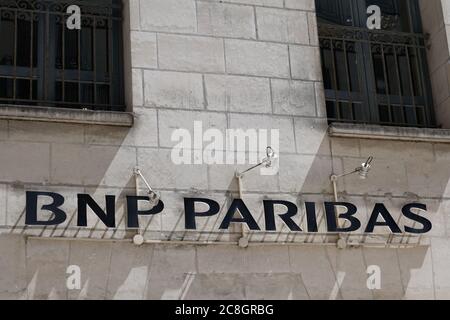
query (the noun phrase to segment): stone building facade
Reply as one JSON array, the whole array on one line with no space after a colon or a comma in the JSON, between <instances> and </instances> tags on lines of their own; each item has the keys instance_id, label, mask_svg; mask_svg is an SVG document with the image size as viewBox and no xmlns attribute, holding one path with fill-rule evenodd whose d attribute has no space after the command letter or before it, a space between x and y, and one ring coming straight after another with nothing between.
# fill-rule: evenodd
<instances>
[{"instance_id":1,"label":"stone building facade","mask_svg":"<svg viewBox=\"0 0 450 320\"><path fill-rule=\"evenodd\" d=\"M449 37L450 2L446 0L421 1L421 13L425 32L429 34L428 62L438 129L423 129L352 125L329 126L324 94L316 14L314 0L124 0L123 17L125 99L128 112L113 113L11 106L0 109L0 228L0 298L11 299L434 299L450 298L450 219L448 215L450 166L450 114ZM280 129L278 174L266 176L253 172L244 177L242 198L257 221L264 225L263 199L285 200L297 204L302 212L305 200L320 203L334 200L330 175L350 171L371 156L375 157L373 168L367 181L352 175L338 181L338 199L357 205L359 221L366 225L375 203L384 203L397 220L405 203L420 202L428 205L427 217L433 222L433 230L419 239L410 235L391 236L381 227L382 239L355 234L345 249L337 248L336 237L327 235L325 223L320 224L321 234L293 233L279 220L277 232L249 232L249 247L239 247L240 226L220 231L218 226L232 200L239 196L235 172L247 165L175 165L171 159L174 143L171 138L174 129L186 128L193 134L195 121L201 121L204 129ZM132 240L137 231L126 227L126 196L137 193L134 169L139 167L151 186L161 194L165 207L163 214L140 218L141 232L147 243L137 247ZM25 224L26 191L57 192L66 198L63 207L69 219L57 226L35 227ZM90 211L87 228L77 227L77 194L90 194L103 209L106 195L116 195L116 228L108 228ZM212 198L221 205L220 215L198 219L197 232L185 230L183 198ZM73 290L67 288L68 266L80 266L82 288ZM367 288L369 266L379 266L381 273L381 288L373 291ZM138 194L145 195L145 186L140 180ZM318 220L323 222L323 208L318 208ZM299 226L305 224L299 215Z\"/></svg>"}]
</instances>

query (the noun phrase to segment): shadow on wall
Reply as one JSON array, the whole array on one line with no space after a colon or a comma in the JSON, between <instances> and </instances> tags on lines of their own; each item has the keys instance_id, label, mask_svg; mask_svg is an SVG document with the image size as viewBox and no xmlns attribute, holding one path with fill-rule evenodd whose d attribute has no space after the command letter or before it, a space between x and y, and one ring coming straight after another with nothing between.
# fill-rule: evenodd
<instances>
[{"instance_id":1,"label":"shadow on wall","mask_svg":"<svg viewBox=\"0 0 450 320\"><path fill-rule=\"evenodd\" d=\"M125 194L134 194L133 169L141 158L130 139L136 135L127 131L110 133L97 127L83 129L89 132L82 144L52 143L48 182L56 187L18 183L8 189L8 222L14 235L1 235L0 269L11 275L0 280L0 294L6 297L21 297L34 299L61 298L74 298L223 299L323 299L384 298L393 299L422 297L433 298L434 294L429 248L401 249L359 249L340 251L332 247L251 247L245 250L234 247L170 247L149 245L139 248L119 241L126 236L124 198ZM374 168L369 179L364 182L353 176L339 181L340 198L360 206L359 217L364 224L375 201L383 202L399 218L399 207L413 200L429 203L435 219L442 217L441 202L435 200L446 196L450 172L446 163L438 174L433 169L444 163L446 152L434 152L431 144L377 142L364 140L329 139L322 124L304 127L311 131L298 136L314 136L316 140L305 139L305 145L297 145L298 155L282 155L280 171L276 185L268 184L269 191L294 202L333 200L329 177L333 171L337 174L354 169L370 155L375 157ZM65 209L70 218L63 229L52 228L29 230L23 226L25 191L31 189L61 192L66 198ZM117 194L117 219L119 226L117 230L106 230L96 219L89 221L89 225L97 225L96 230L73 229L77 193L90 193L101 204L105 194ZM168 215L161 215L146 222L146 229L159 237L173 239L183 232L183 222L180 218L180 206L168 210ZM25 243L21 235L28 235L90 237L119 240L114 243L30 240ZM66 267L71 264L80 265L82 272L82 290L66 290ZM244 200L254 204L269 197L258 187L258 177L250 177L246 184ZM367 267L371 265L379 265L382 271L382 290L372 292L366 288ZM172 169L162 164L170 161L169 153L155 151L155 155L145 159L147 168L156 167L165 174ZM225 190L204 196L216 198L223 204L221 215L225 213L233 190ZM152 176L151 180L162 188L182 184L177 176L165 180L160 176ZM168 204L176 202L169 200L200 194L186 191L184 195L167 191ZM206 231L221 219L215 217L200 224L198 229ZM211 239L211 233L205 233L208 240L227 240L227 234L218 233ZM260 223L262 215L261 206L252 205L255 215ZM284 239L295 241L297 236L285 231ZM225 188L233 185L233 174ZM447 232L438 228L433 235ZM280 239L280 234L272 235L276 240Z\"/></svg>"},{"instance_id":2,"label":"shadow on wall","mask_svg":"<svg viewBox=\"0 0 450 320\"><path fill-rule=\"evenodd\" d=\"M427 282L432 276L431 266L425 265L427 248L407 249L361 249L340 251L333 247L281 247L277 246L241 248L231 246L207 247L148 245L136 247L129 243L44 240L24 240L22 236L1 235L0 240L0 267L4 276L0 278L0 298L5 299L215 299L248 299L252 300L267 299L381 299L434 298L433 286ZM367 289L367 267L374 263L381 267L381 290L371 290ZM80 269L80 289L69 290L66 283L69 276L66 272L69 265L77 265ZM416 280L411 282L420 269L422 282Z\"/></svg>"}]
</instances>

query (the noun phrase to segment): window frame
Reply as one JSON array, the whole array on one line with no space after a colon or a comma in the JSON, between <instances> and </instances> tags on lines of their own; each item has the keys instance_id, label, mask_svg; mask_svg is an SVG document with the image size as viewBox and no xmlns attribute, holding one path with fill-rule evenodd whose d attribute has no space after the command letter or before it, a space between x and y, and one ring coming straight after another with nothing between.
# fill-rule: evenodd
<instances>
[{"instance_id":1,"label":"window frame","mask_svg":"<svg viewBox=\"0 0 450 320\"><path fill-rule=\"evenodd\" d=\"M52 0L32 1L20 1L25 4L21 8L17 1L0 0L0 18L4 12L14 12L14 66L0 66L0 77L12 79L14 90L12 98L0 97L0 105L26 105L100 111L126 111L125 103L124 64L122 14L124 12L121 0L72 0L56 1ZM82 24L82 30L69 31L77 33L76 37L78 42L77 69L73 70L65 70L64 47L62 51L62 69L57 69L56 58L58 49L56 36L60 23L64 34L68 32L65 28L65 21L70 15L66 13L66 8L70 5L79 5L81 9ZM18 15L22 12L26 12L31 25L30 42L33 43L32 33L34 28L33 19L38 21L39 29L37 33L37 63L35 67L31 57L30 66L23 68L17 66L17 57L19 53L17 49L17 27ZM95 36L98 21L104 21L106 31L108 63L107 61L108 70L105 77L108 87L108 102L100 103L95 98L101 85L106 85L97 80L95 49L96 45ZM92 23L92 53L92 70L82 71L82 61L81 36L82 31L88 24ZM62 79L61 89L63 93L65 84L71 82L77 86L78 96L77 101L61 101L65 98L57 99L56 91L57 82ZM21 99L17 97L17 79L30 80L30 94L27 99ZM82 101L83 94L82 90L83 85L92 85L94 101ZM32 80L37 80L37 95L31 94L33 84ZM60 42L64 46L64 40Z\"/></svg>"},{"instance_id":2,"label":"window frame","mask_svg":"<svg viewBox=\"0 0 450 320\"><path fill-rule=\"evenodd\" d=\"M316 0L322 69L325 83L325 94L327 105L327 114L330 122L347 122L386 125L390 126L435 127L435 122L429 72L426 53L427 47L427 36L422 33L420 10L417 1L408 1L408 19L412 28L411 32L390 31L382 30L369 30L366 26L367 17L366 10L366 0L348 0L351 6L351 19L345 19L342 8L343 1L337 1L333 4L337 12L336 16L340 21L351 22L346 26L338 24L324 23L320 11L320 1ZM379 48L393 47L398 79L398 95L393 94L390 87L391 83L385 69L383 74L385 95L378 91L374 66L375 60L372 45L378 41ZM347 79L347 87L344 91L339 86L337 79L336 52L332 47L335 42L342 42L342 55L346 57L344 67ZM359 91L353 91L351 75L349 75L347 43L355 43L355 51L357 64ZM411 95L405 95L402 79L398 72L402 71L398 64L399 54L397 50L402 47L406 48L405 55L409 72L408 76L412 85L410 89ZM326 57L324 52L326 43L330 48L332 59L332 71L331 88L327 87L328 74L325 61ZM348 118L339 115L341 104L350 106L352 116ZM361 119L356 119L355 105L361 104ZM382 118L380 109L387 106L388 121ZM394 120L394 109L401 113L402 122ZM385 59L386 53L380 52L382 63L384 70L387 64ZM413 112L416 123L408 123L408 116ZM413 63L410 57L414 57L418 70L412 70ZM396 39L391 42L384 42L380 40L389 38ZM417 91L421 91L423 95L416 95ZM423 117L423 123L418 119Z\"/></svg>"}]
</instances>

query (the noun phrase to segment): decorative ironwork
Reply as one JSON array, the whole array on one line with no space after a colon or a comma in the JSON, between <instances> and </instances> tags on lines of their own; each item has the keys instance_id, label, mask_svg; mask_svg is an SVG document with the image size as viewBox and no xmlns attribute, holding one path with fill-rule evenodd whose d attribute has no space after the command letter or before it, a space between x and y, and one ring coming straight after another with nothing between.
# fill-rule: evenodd
<instances>
[{"instance_id":1,"label":"decorative ironwork","mask_svg":"<svg viewBox=\"0 0 450 320\"><path fill-rule=\"evenodd\" d=\"M388 20L392 22L390 30L370 30L360 25L350 26L320 21L318 28L328 115L331 122L339 121L344 122L371 123L387 125L423 127L433 127L434 123L430 83L428 73L426 53L428 36L417 32L405 32L391 31L399 17L389 16ZM412 22L419 18L410 13ZM353 21L364 21L356 17ZM411 6L418 3L410 1Z\"/></svg>"},{"instance_id":2,"label":"decorative ironwork","mask_svg":"<svg viewBox=\"0 0 450 320\"><path fill-rule=\"evenodd\" d=\"M0 36L3 42L0 54L0 104L22 104L102 110L124 110L121 16L121 0L65 0L61 1L39 0L0 0ZM65 27L66 20L70 15L65 12L70 5L78 5L81 9L81 30L70 30Z\"/></svg>"}]
</instances>

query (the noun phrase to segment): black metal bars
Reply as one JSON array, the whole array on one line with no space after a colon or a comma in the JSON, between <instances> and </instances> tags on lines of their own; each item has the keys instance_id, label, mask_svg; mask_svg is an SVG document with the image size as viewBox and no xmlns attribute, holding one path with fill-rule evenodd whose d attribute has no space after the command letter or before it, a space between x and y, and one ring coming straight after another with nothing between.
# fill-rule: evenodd
<instances>
[{"instance_id":1,"label":"black metal bars","mask_svg":"<svg viewBox=\"0 0 450 320\"><path fill-rule=\"evenodd\" d=\"M99 110L124 110L121 18L121 1L111 0L77 1L22 1L0 0L0 37L4 40L0 44L0 104L33 105ZM66 26L66 20L70 15L66 11L69 5L78 5L81 9L81 30L69 30Z\"/></svg>"}]
</instances>

